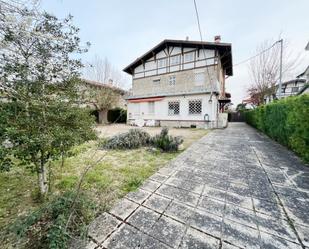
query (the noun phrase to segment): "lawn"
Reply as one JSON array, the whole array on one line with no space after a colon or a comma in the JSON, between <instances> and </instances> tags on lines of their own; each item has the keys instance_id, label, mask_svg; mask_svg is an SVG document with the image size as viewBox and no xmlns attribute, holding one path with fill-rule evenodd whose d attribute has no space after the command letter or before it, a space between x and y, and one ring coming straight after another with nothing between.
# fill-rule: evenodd
<instances>
[{"instance_id":1,"label":"lawn","mask_svg":"<svg viewBox=\"0 0 309 249\"><path fill-rule=\"evenodd\" d=\"M95 199L98 208L97 213L108 210L116 200L120 198L130 191L134 191L141 183L169 161L177 156L181 151L174 153L167 153L155 152L145 148L130 150L98 150L97 141L92 141L76 147L72 150L70 157L65 160L63 166L60 161L61 160L52 162L52 169L53 181L51 184L52 195L72 189L75 189L81 175L89 165L92 165L85 177L82 185L82 189L88 192ZM24 167L16 167L9 172L4 172L0 173L0 230L15 220L19 216L27 213L40 205L35 199L35 191L33 191L36 185L36 175L32 173ZM208 131L200 129L172 129L171 134L176 135L181 135L184 139L184 145L183 149L187 148L191 143L205 135ZM97 128L100 132L100 137L113 135L127 130L132 127L113 125L104 127L101 126ZM159 133L161 129L155 128L148 129L149 133L154 134Z\"/></svg>"}]
</instances>

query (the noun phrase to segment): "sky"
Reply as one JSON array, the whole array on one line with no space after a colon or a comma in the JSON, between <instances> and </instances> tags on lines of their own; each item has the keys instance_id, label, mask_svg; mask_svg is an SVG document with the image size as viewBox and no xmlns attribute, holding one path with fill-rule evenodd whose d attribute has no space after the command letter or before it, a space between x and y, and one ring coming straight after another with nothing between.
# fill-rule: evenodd
<instances>
[{"instance_id":1,"label":"sky","mask_svg":"<svg viewBox=\"0 0 309 249\"><path fill-rule=\"evenodd\" d=\"M80 28L80 36L83 42L89 41L91 45L89 52L81 56L84 62L89 62L96 55L102 58L107 57L112 64L120 70L164 39L184 39L188 36L190 40L200 40L196 18L193 0L87 0L42 0L41 7L48 12L52 13L61 19L69 14L74 16L74 24ZM309 21L308 16L309 0L223 0L219 1L207 0L196 0L199 12L200 22L204 41L213 41L214 35L221 35L222 42L227 42L232 44L233 65L256 54L256 48L266 40L276 41L280 35L287 44L292 56L300 58L295 70L295 76L303 72L309 64L309 52L304 49L309 40ZM233 102L235 106L247 97L246 91L252 80L249 74L248 63L233 67L234 75L226 80L227 91L231 93ZM129 86L131 82L131 78L123 72Z\"/></svg>"}]
</instances>

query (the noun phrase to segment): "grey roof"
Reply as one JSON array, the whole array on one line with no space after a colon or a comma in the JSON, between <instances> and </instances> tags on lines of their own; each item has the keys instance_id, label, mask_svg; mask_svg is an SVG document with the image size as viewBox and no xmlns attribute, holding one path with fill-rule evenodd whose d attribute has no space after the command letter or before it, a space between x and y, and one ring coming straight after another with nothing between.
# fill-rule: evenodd
<instances>
[{"instance_id":1,"label":"grey roof","mask_svg":"<svg viewBox=\"0 0 309 249\"><path fill-rule=\"evenodd\" d=\"M300 74L296 77L299 78L305 75L308 70L309 73L309 66L308 66L303 73Z\"/></svg>"}]
</instances>

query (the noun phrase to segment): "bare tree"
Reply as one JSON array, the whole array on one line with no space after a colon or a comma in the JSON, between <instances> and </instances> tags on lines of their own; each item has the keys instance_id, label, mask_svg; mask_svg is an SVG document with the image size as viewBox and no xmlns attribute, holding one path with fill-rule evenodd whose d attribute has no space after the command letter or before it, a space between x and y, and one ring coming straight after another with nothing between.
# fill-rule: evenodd
<instances>
[{"instance_id":1,"label":"bare tree","mask_svg":"<svg viewBox=\"0 0 309 249\"><path fill-rule=\"evenodd\" d=\"M279 82L280 70L280 47L279 43L273 43L272 41L266 40L257 47L256 52L258 55L251 60L249 66L249 72L252 79L252 83L247 90L248 93L256 105L262 104L264 100L264 96L268 96L276 94L276 86ZM299 61L299 57L292 56L287 43L285 42L283 49L283 79L290 77L296 66Z\"/></svg>"},{"instance_id":2,"label":"bare tree","mask_svg":"<svg viewBox=\"0 0 309 249\"><path fill-rule=\"evenodd\" d=\"M111 63L106 56L103 60L100 56L96 55L95 55L91 62L87 64L89 65L85 68L84 74L87 79L97 81L103 83L107 83L111 80L112 84L115 86L120 87L124 87L125 85L125 78L123 77L121 72L111 64Z\"/></svg>"}]
</instances>

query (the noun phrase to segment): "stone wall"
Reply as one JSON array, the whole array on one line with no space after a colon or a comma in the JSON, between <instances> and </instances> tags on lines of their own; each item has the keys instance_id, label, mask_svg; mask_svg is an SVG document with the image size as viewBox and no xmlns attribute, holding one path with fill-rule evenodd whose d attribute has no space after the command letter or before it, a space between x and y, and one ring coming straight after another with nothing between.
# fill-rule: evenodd
<instances>
[{"instance_id":1,"label":"stone wall","mask_svg":"<svg viewBox=\"0 0 309 249\"><path fill-rule=\"evenodd\" d=\"M216 66L208 66L208 73L206 68L194 69L187 70L176 72L167 73L156 76L151 76L143 78L133 79L133 83L132 87L133 96L144 96L163 95L177 93L203 92L209 91L208 92L217 90L218 91L220 87L219 82L217 68ZM204 76L204 82L200 83L196 83L195 77L197 73L202 73ZM176 76L175 85L170 84L170 76ZM210 82L209 75L212 79Z\"/></svg>"}]
</instances>

